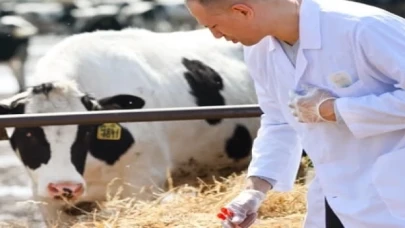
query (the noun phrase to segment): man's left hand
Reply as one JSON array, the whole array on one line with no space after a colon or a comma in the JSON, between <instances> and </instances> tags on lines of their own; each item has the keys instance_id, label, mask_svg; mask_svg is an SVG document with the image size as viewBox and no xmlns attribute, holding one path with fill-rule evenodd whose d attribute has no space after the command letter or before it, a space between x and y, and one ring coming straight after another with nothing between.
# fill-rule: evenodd
<instances>
[{"instance_id":1,"label":"man's left hand","mask_svg":"<svg viewBox=\"0 0 405 228\"><path fill-rule=\"evenodd\" d=\"M310 86L302 93L291 92L290 97L289 106L291 109L292 114L296 117L297 121L304 123L332 122L336 121L334 106L334 102L337 97L330 92L322 89Z\"/></svg>"}]
</instances>

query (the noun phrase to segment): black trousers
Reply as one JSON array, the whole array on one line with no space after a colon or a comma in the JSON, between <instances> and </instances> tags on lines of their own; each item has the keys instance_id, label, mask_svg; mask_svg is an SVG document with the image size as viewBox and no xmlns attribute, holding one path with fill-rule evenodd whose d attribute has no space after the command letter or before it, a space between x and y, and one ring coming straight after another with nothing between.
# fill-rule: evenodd
<instances>
[{"instance_id":1,"label":"black trousers","mask_svg":"<svg viewBox=\"0 0 405 228\"><path fill-rule=\"evenodd\" d=\"M344 228L344 227L340 220L333 211L330 207L325 197L325 212L326 228Z\"/></svg>"}]
</instances>

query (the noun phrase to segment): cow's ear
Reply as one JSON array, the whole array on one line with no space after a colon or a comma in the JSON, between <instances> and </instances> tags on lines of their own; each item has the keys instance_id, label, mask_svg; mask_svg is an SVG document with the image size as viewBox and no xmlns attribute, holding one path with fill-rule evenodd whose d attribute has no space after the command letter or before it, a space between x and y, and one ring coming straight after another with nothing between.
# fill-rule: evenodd
<instances>
[{"instance_id":1,"label":"cow's ear","mask_svg":"<svg viewBox=\"0 0 405 228\"><path fill-rule=\"evenodd\" d=\"M123 94L107 97L97 100L94 98L90 96L86 95L81 98L81 100L86 109L90 111L100 110L133 109L140 109L144 107L145 103L145 101L141 98L133 95Z\"/></svg>"},{"instance_id":2,"label":"cow's ear","mask_svg":"<svg viewBox=\"0 0 405 228\"><path fill-rule=\"evenodd\" d=\"M143 108L145 104L145 100L137 96L125 94L121 94L117 95L103 98L99 100L98 101L99 105L104 109L139 109Z\"/></svg>"},{"instance_id":3,"label":"cow's ear","mask_svg":"<svg viewBox=\"0 0 405 228\"><path fill-rule=\"evenodd\" d=\"M12 102L10 103L12 104L0 104L0 115L21 114L23 114L24 113L25 103L21 102L18 101L20 100L16 100ZM10 139L8 134L6 128L0 127L0 141L4 140L8 140Z\"/></svg>"},{"instance_id":4,"label":"cow's ear","mask_svg":"<svg viewBox=\"0 0 405 228\"><path fill-rule=\"evenodd\" d=\"M24 99L18 99L13 101L9 104L6 104L0 103L0 115L15 114L22 114L24 113L25 105Z\"/></svg>"},{"instance_id":5,"label":"cow's ear","mask_svg":"<svg viewBox=\"0 0 405 228\"><path fill-rule=\"evenodd\" d=\"M0 115L9 114L11 113L11 107L8 105L0 104Z\"/></svg>"},{"instance_id":6,"label":"cow's ear","mask_svg":"<svg viewBox=\"0 0 405 228\"><path fill-rule=\"evenodd\" d=\"M85 95L81 97L81 101L82 103L88 111L93 111L100 110L102 109L100 105L96 99L88 95Z\"/></svg>"}]
</instances>

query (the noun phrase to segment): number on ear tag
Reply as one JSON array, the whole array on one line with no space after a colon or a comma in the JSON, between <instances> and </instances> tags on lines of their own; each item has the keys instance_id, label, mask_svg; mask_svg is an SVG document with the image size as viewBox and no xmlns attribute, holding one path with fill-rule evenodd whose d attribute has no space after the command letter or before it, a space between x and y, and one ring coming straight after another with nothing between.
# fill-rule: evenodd
<instances>
[{"instance_id":1,"label":"number on ear tag","mask_svg":"<svg viewBox=\"0 0 405 228\"><path fill-rule=\"evenodd\" d=\"M120 140L121 138L121 133L122 129L121 128L118 124L114 123L107 123L100 125L97 130L97 139L102 140Z\"/></svg>"}]
</instances>

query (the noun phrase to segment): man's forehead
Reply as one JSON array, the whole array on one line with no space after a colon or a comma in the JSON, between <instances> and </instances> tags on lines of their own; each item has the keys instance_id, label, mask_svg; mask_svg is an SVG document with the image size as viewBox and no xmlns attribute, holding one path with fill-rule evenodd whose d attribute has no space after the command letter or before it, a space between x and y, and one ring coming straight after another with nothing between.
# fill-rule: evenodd
<instances>
[{"instance_id":1,"label":"man's forehead","mask_svg":"<svg viewBox=\"0 0 405 228\"><path fill-rule=\"evenodd\" d=\"M209 26L209 21L216 17L215 16L213 13L213 9L210 7L208 7L200 3L199 0L188 0L188 2L187 6L191 14L200 24L205 26Z\"/></svg>"},{"instance_id":2,"label":"man's forehead","mask_svg":"<svg viewBox=\"0 0 405 228\"><path fill-rule=\"evenodd\" d=\"M205 11L204 7L197 1L199 0L188 0L186 4L187 7L191 15L197 19L197 20L201 20L199 19L206 14Z\"/></svg>"}]
</instances>

